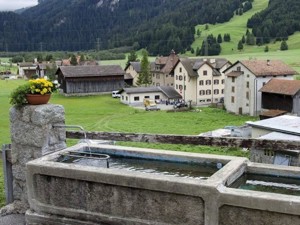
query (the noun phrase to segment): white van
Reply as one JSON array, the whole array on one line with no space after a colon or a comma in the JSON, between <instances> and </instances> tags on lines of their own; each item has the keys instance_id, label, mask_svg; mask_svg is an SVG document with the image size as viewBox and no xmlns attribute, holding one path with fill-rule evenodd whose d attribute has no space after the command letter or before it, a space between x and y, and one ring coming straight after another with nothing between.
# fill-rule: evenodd
<instances>
[{"instance_id":1,"label":"white van","mask_svg":"<svg viewBox=\"0 0 300 225\"><path fill-rule=\"evenodd\" d=\"M121 96L118 92L120 91L112 91L112 97L115 98L120 98Z\"/></svg>"}]
</instances>

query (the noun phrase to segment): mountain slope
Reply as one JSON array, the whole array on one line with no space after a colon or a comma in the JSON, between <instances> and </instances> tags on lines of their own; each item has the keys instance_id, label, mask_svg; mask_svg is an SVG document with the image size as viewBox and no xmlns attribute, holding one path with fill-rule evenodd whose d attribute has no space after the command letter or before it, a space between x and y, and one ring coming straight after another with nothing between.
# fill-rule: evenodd
<instances>
[{"instance_id":1,"label":"mountain slope","mask_svg":"<svg viewBox=\"0 0 300 225\"><path fill-rule=\"evenodd\" d=\"M23 50L27 51L38 50L69 50L104 49L122 46L130 46L134 45L137 48L147 48L151 54L167 54L173 48L178 52L183 51L189 47L193 41L194 26L197 24L210 23L221 23L227 21L233 16L234 12L245 0L153 0L79 0L43 0L36 6L25 11L18 17L11 19L3 19L8 21L5 26L0 26L0 50L18 51ZM16 30L13 26L20 23L23 25Z\"/></svg>"}]
</instances>

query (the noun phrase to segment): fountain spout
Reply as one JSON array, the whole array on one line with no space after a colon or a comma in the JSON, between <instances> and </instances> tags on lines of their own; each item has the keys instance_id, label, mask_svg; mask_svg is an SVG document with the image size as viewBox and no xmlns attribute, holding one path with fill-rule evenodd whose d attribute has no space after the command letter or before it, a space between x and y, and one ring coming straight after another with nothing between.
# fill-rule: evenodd
<instances>
[{"instance_id":1,"label":"fountain spout","mask_svg":"<svg viewBox=\"0 0 300 225\"><path fill-rule=\"evenodd\" d=\"M83 132L84 136L85 141L87 139L86 134L86 132L82 126L76 125L68 125L60 124L56 124L51 127L56 128L75 128L79 129Z\"/></svg>"}]
</instances>

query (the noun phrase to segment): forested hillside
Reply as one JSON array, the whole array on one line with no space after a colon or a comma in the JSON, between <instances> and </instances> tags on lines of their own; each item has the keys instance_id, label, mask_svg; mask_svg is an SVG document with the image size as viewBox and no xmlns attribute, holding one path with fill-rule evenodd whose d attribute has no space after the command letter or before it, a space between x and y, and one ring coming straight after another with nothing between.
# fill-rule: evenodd
<instances>
[{"instance_id":1,"label":"forested hillside","mask_svg":"<svg viewBox=\"0 0 300 225\"><path fill-rule=\"evenodd\" d=\"M122 0L47 0L39 1L39 5L24 11L20 15L4 12L0 13L0 51L66 50L71 51L94 49L105 49L123 46L132 46L137 49L146 47L150 54L168 54L170 49L174 49L178 52L183 52L189 48L194 39L195 25L208 23L212 24L217 23L221 23L229 20L237 10L242 8L242 3L249 1L241 0Z\"/></svg>"},{"instance_id":2,"label":"forested hillside","mask_svg":"<svg viewBox=\"0 0 300 225\"><path fill-rule=\"evenodd\" d=\"M249 28L253 28L252 32L257 38L256 40L257 44L262 44L269 43L271 39L284 40L288 39L288 36L293 34L297 31L300 31L300 0L270 0L268 8L259 13L255 14L252 18L249 19L247 25Z\"/></svg>"}]
</instances>

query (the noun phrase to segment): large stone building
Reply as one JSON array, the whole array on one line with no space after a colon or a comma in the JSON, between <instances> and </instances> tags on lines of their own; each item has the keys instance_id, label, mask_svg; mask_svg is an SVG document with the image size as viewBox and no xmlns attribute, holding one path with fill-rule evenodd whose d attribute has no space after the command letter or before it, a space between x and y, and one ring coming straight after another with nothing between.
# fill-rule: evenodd
<instances>
[{"instance_id":1,"label":"large stone building","mask_svg":"<svg viewBox=\"0 0 300 225\"><path fill-rule=\"evenodd\" d=\"M278 78L292 80L294 75L298 73L280 60L244 60L242 61L238 61L230 67L224 71L226 79L225 80L225 97L224 101L226 108L228 112L232 112L238 114L247 114L253 116L255 116L259 114L261 110L261 92L258 91L271 79L274 78Z\"/></svg>"},{"instance_id":2,"label":"large stone building","mask_svg":"<svg viewBox=\"0 0 300 225\"><path fill-rule=\"evenodd\" d=\"M194 59L184 58L180 58L180 59L174 68L175 84L175 88L182 96L185 101L191 101L193 105L209 105L207 104L222 102L224 95L224 87L225 79L224 74L222 71L229 67L232 64L227 60L222 58L212 59L206 59L202 58Z\"/></svg>"}]
</instances>

